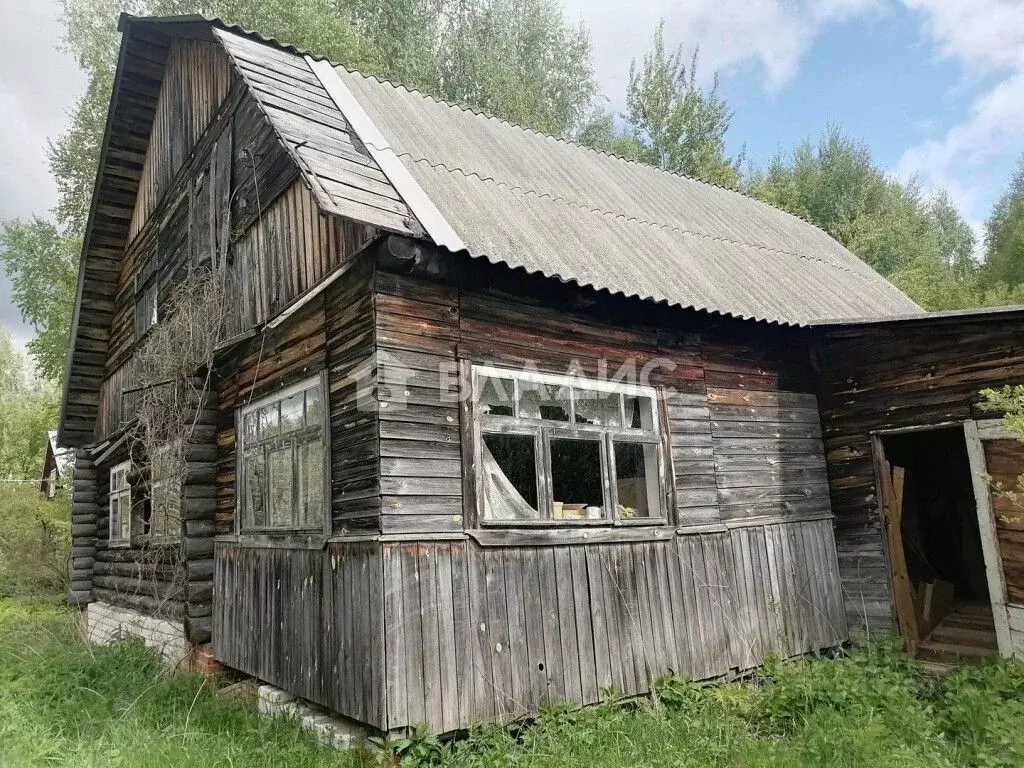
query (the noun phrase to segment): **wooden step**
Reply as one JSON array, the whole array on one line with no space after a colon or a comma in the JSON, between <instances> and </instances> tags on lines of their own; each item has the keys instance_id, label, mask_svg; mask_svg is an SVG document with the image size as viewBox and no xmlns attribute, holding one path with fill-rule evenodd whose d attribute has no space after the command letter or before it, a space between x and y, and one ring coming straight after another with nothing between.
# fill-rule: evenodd
<instances>
[{"instance_id":1,"label":"wooden step","mask_svg":"<svg viewBox=\"0 0 1024 768\"><path fill-rule=\"evenodd\" d=\"M948 626L944 622L926 638L925 643L934 642L942 644L957 645L997 650L997 640L994 630L988 630Z\"/></svg>"},{"instance_id":2,"label":"wooden step","mask_svg":"<svg viewBox=\"0 0 1024 768\"><path fill-rule=\"evenodd\" d=\"M996 651L992 649L929 641L918 647L918 658L924 661L928 661L952 664L981 664L987 659L996 655Z\"/></svg>"}]
</instances>

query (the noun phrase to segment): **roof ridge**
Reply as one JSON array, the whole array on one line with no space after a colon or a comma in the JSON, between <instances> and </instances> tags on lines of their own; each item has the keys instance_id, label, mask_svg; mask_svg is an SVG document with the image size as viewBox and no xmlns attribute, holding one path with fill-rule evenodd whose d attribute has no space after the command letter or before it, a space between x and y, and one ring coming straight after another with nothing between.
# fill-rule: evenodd
<instances>
[{"instance_id":1,"label":"roof ridge","mask_svg":"<svg viewBox=\"0 0 1024 768\"><path fill-rule=\"evenodd\" d=\"M794 212L760 199L749 190L722 184L697 176L669 170L618 155L608 151L597 149L563 137L559 137L494 115L484 110L445 100L380 75L366 74L327 57L273 37L266 37L260 33L219 17L209 17L199 14L167 17L131 17L144 21L202 21L216 25L227 31L241 34L256 41L299 56L308 56L318 61L325 61L348 72L390 87L403 90L439 104L504 124L510 127L601 156L612 158L639 167L693 181L736 194L757 204L792 217L817 230L847 250L846 246L833 235L817 224ZM851 254L860 261L859 256Z\"/></svg>"},{"instance_id":2,"label":"roof ridge","mask_svg":"<svg viewBox=\"0 0 1024 768\"><path fill-rule=\"evenodd\" d=\"M745 246L769 253L775 253L818 263L860 277L860 273L843 265L817 257L740 240L718 236L672 224L658 222L623 212L610 211L571 200L563 196L540 191L517 184L513 185L492 176L484 176L474 171L467 171L461 168L452 168L441 162L434 162L427 158L417 158L408 152L395 153L397 157L409 157L415 164L424 164L435 169L440 168L449 173L458 173L467 178L475 177L482 182L491 182L510 191L538 197L565 204L580 210L638 223L647 226L676 232L713 241Z\"/></svg>"}]
</instances>

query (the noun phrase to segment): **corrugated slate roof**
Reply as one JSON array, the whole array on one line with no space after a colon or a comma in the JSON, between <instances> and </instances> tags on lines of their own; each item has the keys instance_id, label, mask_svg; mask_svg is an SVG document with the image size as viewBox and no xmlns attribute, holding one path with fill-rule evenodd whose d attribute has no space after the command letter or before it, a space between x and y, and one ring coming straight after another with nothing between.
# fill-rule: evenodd
<instances>
[{"instance_id":1,"label":"corrugated slate roof","mask_svg":"<svg viewBox=\"0 0 1024 768\"><path fill-rule=\"evenodd\" d=\"M922 311L908 298L824 231L742 193L601 153L426 97L419 93L336 67L337 71L429 197L475 256L626 295L763 320L806 324L816 320L848 316L878 317Z\"/></svg>"},{"instance_id":2,"label":"corrugated slate roof","mask_svg":"<svg viewBox=\"0 0 1024 768\"><path fill-rule=\"evenodd\" d=\"M498 263L623 295L739 317L790 324L806 324L843 317L875 318L923 312L916 304L825 232L799 218L736 191L602 153L502 121L336 65L334 70L372 122L370 134L383 138L383 146L370 146L375 155L394 152L456 236L438 244ZM213 23L269 47L266 63L285 77L296 77L293 67L314 72L300 51L221 22ZM315 176L331 175L317 166L317 155L304 156L304 171ZM283 52L295 61L281 64Z\"/></svg>"}]
</instances>

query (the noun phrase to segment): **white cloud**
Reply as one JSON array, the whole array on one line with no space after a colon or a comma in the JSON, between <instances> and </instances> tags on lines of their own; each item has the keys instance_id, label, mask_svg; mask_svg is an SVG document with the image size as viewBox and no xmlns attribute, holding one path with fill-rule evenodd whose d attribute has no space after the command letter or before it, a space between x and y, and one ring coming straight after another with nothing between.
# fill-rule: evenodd
<instances>
[{"instance_id":1,"label":"white cloud","mask_svg":"<svg viewBox=\"0 0 1024 768\"><path fill-rule=\"evenodd\" d=\"M898 172L905 176L916 173L927 186L947 186L964 211L970 212L986 189L992 189L991 163L998 158L1010 158L1024 149L1024 2L1017 0L903 0L907 6L923 14L927 33L940 57L958 60L972 77L1002 75L1000 80L976 96L966 120L948 129L942 137L923 142L906 150L898 163Z\"/></svg>"},{"instance_id":2,"label":"white cloud","mask_svg":"<svg viewBox=\"0 0 1024 768\"><path fill-rule=\"evenodd\" d=\"M666 44L673 46L682 43L687 51L700 45L703 74L749 68L759 72L768 91L777 91L793 78L803 57L819 34L828 26L880 7L880 0L686 0L658 0L642 3L613 0L567 0L566 11L570 19L583 18L592 31L599 82L616 107L623 102L631 58L639 57L648 49L653 31L659 19L665 19Z\"/></svg>"}]
</instances>

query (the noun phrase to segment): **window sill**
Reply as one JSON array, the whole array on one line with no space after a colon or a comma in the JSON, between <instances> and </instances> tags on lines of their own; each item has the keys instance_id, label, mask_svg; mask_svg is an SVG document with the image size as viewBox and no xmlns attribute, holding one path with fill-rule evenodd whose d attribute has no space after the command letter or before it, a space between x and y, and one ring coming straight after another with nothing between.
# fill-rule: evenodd
<instances>
[{"instance_id":1,"label":"window sill","mask_svg":"<svg viewBox=\"0 0 1024 768\"><path fill-rule=\"evenodd\" d=\"M324 549L328 538L321 532L315 533L299 533L295 532L269 533L263 533L244 533L236 535L225 535L215 537L215 544L231 544L242 548L265 549L294 549L315 550Z\"/></svg>"},{"instance_id":2,"label":"window sill","mask_svg":"<svg viewBox=\"0 0 1024 768\"><path fill-rule=\"evenodd\" d=\"M511 528L493 528L466 531L467 535L483 547L535 546L552 545L574 545L600 543L621 543L670 540L675 534L674 528L656 524L641 526L617 526L605 524L600 527L587 526L577 527Z\"/></svg>"}]
</instances>

